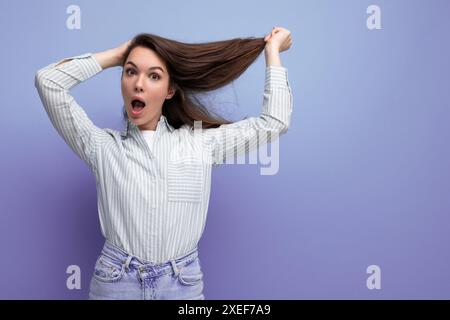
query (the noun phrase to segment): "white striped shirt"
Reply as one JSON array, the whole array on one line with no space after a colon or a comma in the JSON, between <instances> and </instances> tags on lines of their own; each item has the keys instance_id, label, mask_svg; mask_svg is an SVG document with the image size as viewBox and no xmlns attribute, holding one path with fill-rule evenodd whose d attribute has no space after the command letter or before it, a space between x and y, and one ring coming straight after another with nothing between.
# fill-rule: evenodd
<instances>
[{"instance_id":1,"label":"white striped shirt","mask_svg":"<svg viewBox=\"0 0 450 320\"><path fill-rule=\"evenodd\" d=\"M132 255L147 261L160 263L185 254L197 246L205 227L210 194L212 166L222 164L230 151L236 155L242 155L258 147L260 143L257 137L260 132L282 134L286 132L290 123L293 101L286 68L279 66L266 66L262 113L257 117L252 117L215 128L203 129L200 136L193 134L197 129L184 125L177 129L172 127L164 115L159 120L150 149L138 127L129 121L124 132L95 126L70 93L71 88L102 71L102 67L90 52L55 62L37 71L35 79L35 85L52 124L71 149L89 166L96 179L98 212L103 236ZM211 161L198 161L198 154ZM71 61L55 66L65 60ZM199 147L198 136L202 139Z\"/></svg>"}]
</instances>

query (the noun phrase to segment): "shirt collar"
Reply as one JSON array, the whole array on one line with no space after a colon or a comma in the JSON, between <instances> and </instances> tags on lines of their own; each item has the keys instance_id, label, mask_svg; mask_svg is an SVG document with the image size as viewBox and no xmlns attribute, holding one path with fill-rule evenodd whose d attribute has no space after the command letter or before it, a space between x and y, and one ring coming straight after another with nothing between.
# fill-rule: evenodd
<instances>
[{"instance_id":1,"label":"shirt collar","mask_svg":"<svg viewBox=\"0 0 450 320\"><path fill-rule=\"evenodd\" d=\"M167 119L164 115L161 115L157 125L156 132L161 131L167 131L172 132L174 131L174 127L170 125ZM133 124L128 118L127 123L126 135L129 136L140 131L140 130L138 126L134 124Z\"/></svg>"}]
</instances>

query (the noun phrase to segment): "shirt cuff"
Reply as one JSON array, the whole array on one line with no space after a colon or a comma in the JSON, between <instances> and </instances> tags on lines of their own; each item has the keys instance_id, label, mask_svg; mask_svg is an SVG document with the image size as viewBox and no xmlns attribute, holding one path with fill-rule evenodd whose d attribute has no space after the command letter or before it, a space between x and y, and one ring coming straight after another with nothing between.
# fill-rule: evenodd
<instances>
[{"instance_id":1,"label":"shirt cuff","mask_svg":"<svg viewBox=\"0 0 450 320\"><path fill-rule=\"evenodd\" d=\"M92 53L86 53L74 56L63 59L53 64L56 68L63 71L67 71L71 74L75 76L79 81L83 81L93 76L103 70L99 63L94 57ZM62 65L56 66L60 63L67 60L72 60Z\"/></svg>"},{"instance_id":2,"label":"shirt cuff","mask_svg":"<svg viewBox=\"0 0 450 320\"><path fill-rule=\"evenodd\" d=\"M278 88L284 88L289 89L288 72L287 68L280 66L268 66L265 70L265 89Z\"/></svg>"}]
</instances>

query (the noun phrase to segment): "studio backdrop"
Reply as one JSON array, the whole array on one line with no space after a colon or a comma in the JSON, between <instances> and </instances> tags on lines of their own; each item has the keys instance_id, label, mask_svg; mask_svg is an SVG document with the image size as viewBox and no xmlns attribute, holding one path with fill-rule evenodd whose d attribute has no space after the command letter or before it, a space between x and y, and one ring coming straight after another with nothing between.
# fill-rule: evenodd
<instances>
[{"instance_id":1,"label":"studio backdrop","mask_svg":"<svg viewBox=\"0 0 450 320\"><path fill-rule=\"evenodd\" d=\"M448 146L450 110L450 43L448 35L450 2L446 0L418 0L226 1L52 1L0 0L1 125L2 143L0 154L0 299L86 299L95 262L104 242L100 230L95 179L88 167L65 143L52 125L43 107L34 84L36 71L64 58L111 49L144 31L190 44L242 37L264 37L275 25L291 31L293 46L280 54L282 64L287 70L293 97L293 111L289 130L265 153L257 154L257 162L231 163L214 168L207 223L199 247L207 299L383 299L450 298L450 154ZM122 131L124 127L120 86L121 67L105 70L75 87L71 93L96 126ZM231 85L202 96L212 108L233 121L260 114L263 100L265 63L263 54Z\"/></svg>"}]
</instances>

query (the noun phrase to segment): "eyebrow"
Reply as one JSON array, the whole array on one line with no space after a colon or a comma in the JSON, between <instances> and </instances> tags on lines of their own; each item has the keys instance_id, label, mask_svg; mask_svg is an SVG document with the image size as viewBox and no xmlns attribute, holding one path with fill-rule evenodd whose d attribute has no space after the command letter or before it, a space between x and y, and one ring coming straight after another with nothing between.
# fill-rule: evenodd
<instances>
[{"instance_id":1,"label":"eyebrow","mask_svg":"<svg viewBox=\"0 0 450 320\"><path fill-rule=\"evenodd\" d=\"M151 67L147 70L160 69L164 74L164 71L161 67L157 66L153 66L155 67ZM136 64L131 61L129 61L125 64L130 64L137 68L138 68Z\"/></svg>"}]
</instances>

